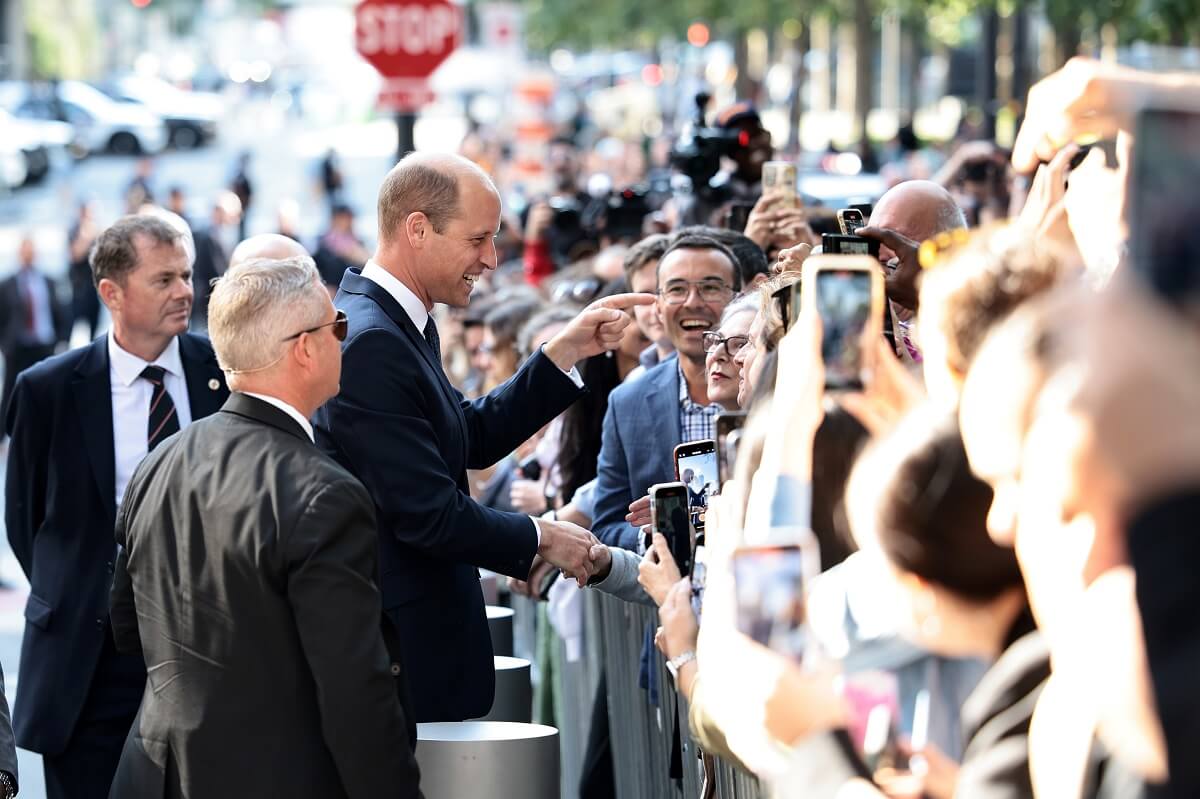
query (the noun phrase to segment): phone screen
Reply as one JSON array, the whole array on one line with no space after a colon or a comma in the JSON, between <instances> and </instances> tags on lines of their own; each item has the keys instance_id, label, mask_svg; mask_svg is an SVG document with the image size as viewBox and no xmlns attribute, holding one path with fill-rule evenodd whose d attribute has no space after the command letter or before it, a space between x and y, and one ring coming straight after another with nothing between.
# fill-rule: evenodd
<instances>
[{"instance_id":1,"label":"phone screen","mask_svg":"<svg viewBox=\"0 0 1200 799\"><path fill-rule=\"evenodd\" d=\"M718 461L715 443L710 441L708 446L702 451L681 455L676 458L676 468L679 481L685 484L687 489L688 505L693 525L698 532L703 531L709 496L718 492Z\"/></svg>"},{"instance_id":2,"label":"phone screen","mask_svg":"<svg viewBox=\"0 0 1200 799\"><path fill-rule=\"evenodd\" d=\"M744 425L747 413L743 411L736 412L726 412L719 415L716 420L716 446L718 458L718 480L721 487L732 476L736 458L737 434L733 438L732 449L730 445L730 434L735 433Z\"/></svg>"},{"instance_id":3,"label":"phone screen","mask_svg":"<svg viewBox=\"0 0 1200 799\"><path fill-rule=\"evenodd\" d=\"M686 489L681 491L677 487L661 488L653 494L652 499L655 531L663 535L667 541L681 574L687 574L691 571L692 555L691 529L689 525L688 500Z\"/></svg>"},{"instance_id":4,"label":"phone screen","mask_svg":"<svg viewBox=\"0 0 1200 799\"><path fill-rule=\"evenodd\" d=\"M827 388L861 388L862 350L864 328L870 318L872 299L871 274L861 270L833 270L820 270L816 275L817 308L823 327L822 354L825 365Z\"/></svg>"},{"instance_id":5,"label":"phone screen","mask_svg":"<svg viewBox=\"0 0 1200 799\"><path fill-rule=\"evenodd\" d=\"M865 226L865 222L861 212L856 209L848 208L838 212L839 216L839 220L843 233L849 236L853 236L857 234L857 230Z\"/></svg>"},{"instance_id":6,"label":"phone screen","mask_svg":"<svg viewBox=\"0 0 1200 799\"><path fill-rule=\"evenodd\" d=\"M1139 115L1133 155L1130 239L1131 266L1160 297L1177 304L1200 301L1200 195L1196 188L1200 183L1200 114L1154 110Z\"/></svg>"},{"instance_id":7,"label":"phone screen","mask_svg":"<svg viewBox=\"0 0 1200 799\"><path fill-rule=\"evenodd\" d=\"M828 254L855 255L867 255L873 258L878 258L879 242L875 240L853 235L823 234L822 239L822 252Z\"/></svg>"},{"instance_id":8,"label":"phone screen","mask_svg":"<svg viewBox=\"0 0 1200 799\"><path fill-rule=\"evenodd\" d=\"M734 553L733 560L738 630L757 642L775 651L798 660L803 656L805 643L802 556L800 548L796 546L742 548Z\"/></svg>"}]
</instances>

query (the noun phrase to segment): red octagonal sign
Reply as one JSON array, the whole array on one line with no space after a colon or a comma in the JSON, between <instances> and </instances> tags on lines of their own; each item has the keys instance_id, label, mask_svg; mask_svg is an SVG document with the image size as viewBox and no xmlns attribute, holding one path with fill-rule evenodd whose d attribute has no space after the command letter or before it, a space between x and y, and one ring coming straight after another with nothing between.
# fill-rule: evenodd
<instances>
[{"instance_id":1,"label":"red octagonal sign","mask_svg":"<svg viewBox=\"0 0 1200 799\"><path fill-rule=\"evenodd\" d=\"M363 0L356 6L356 44L358 52L384 76L398 83L424 80L457 48L462 37L463 16L461 7L445 0Z\"/></svg>"}]
</instances>

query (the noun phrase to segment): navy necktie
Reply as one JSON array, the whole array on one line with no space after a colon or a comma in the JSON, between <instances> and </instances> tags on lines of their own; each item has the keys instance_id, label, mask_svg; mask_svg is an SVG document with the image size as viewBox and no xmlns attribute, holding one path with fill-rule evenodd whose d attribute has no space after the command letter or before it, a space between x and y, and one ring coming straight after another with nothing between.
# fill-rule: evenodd
<instances>
[{"instance_id":1,"label":"navy necktie","mask_svg":"<svg viewBox=\"0 0 1200 799\"><path fill-rule=\"evenodd\" d=\"M165 370L161 367L150 365L143 370L140 376L153 385L147 432L148 451L153 451L156 446L169 436L181 430L173 401L165 386L164 380Z\"/></svg>"},{"instance_id":2,"label":"navy necktie","mask_svg":"<svg viewBox=\"0 0 1200 799\"><path fill-rule=\"evenodd\" d=\"M439 365L441 362L440 338L433 318L430 316L423 332L424 337L431 348Z\"/></svg>"}]
</instances>

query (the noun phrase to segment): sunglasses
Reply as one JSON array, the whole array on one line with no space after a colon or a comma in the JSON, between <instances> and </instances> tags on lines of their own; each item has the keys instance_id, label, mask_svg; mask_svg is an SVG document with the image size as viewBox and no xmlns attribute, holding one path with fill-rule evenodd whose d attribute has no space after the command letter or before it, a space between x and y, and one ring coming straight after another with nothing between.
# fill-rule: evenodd
<instances>
[{"instance_id":1,"label":"sunglasses","mask_svg":"<svg viewBox=\"0 0 1200 799\"><path fill-rule=\"evenodd\" d=\"M344 342L348 334L348 318L345 312L341 310L337 310L334 320L316 326L296 333L285 338L281 341L288 341L297 338L306 333L312 333L323 328L332 326L332 331L335 338L340 342Z\"/></svg>"}]
</instances>

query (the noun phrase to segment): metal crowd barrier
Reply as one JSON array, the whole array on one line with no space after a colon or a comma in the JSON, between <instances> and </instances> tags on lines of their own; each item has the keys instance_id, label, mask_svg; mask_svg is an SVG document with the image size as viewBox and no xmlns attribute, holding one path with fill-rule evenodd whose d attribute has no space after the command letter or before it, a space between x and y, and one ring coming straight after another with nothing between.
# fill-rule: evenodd
<instances>
[{"instance_id":1,"label":"metal crowd barrier","mask_svg":"<svg viewBox=\"0 0 1200 799\"><path fill-rule=\"evenodd\" d=\"M686 704L679 700L660 653L652 649L650 664L657 681L658 708L651 703L650 693L640 685L641 659L646 630L658 627L657 612L649 607L627 603L596 590L586 590L584 597L584 640L582 657L573 663L567 661L564 642L555 637L556 663L550 677L555 683L556 725L559 729L561 796L565 799L577 798L590 726L596 687L602 671L607 675L607 705L617 799L695 799L700 796L702 775L699 747L689 734ZM755 777L717 758L714 779L716 796L720 799L765 799L767 792ZM545 623L532 600L514 595L509 599L514 612L514 653L519 657L535 658L536 624ZM682 782L670 777L674 725L679 728L682 769Z\"/></svg>"}]
</instances>

